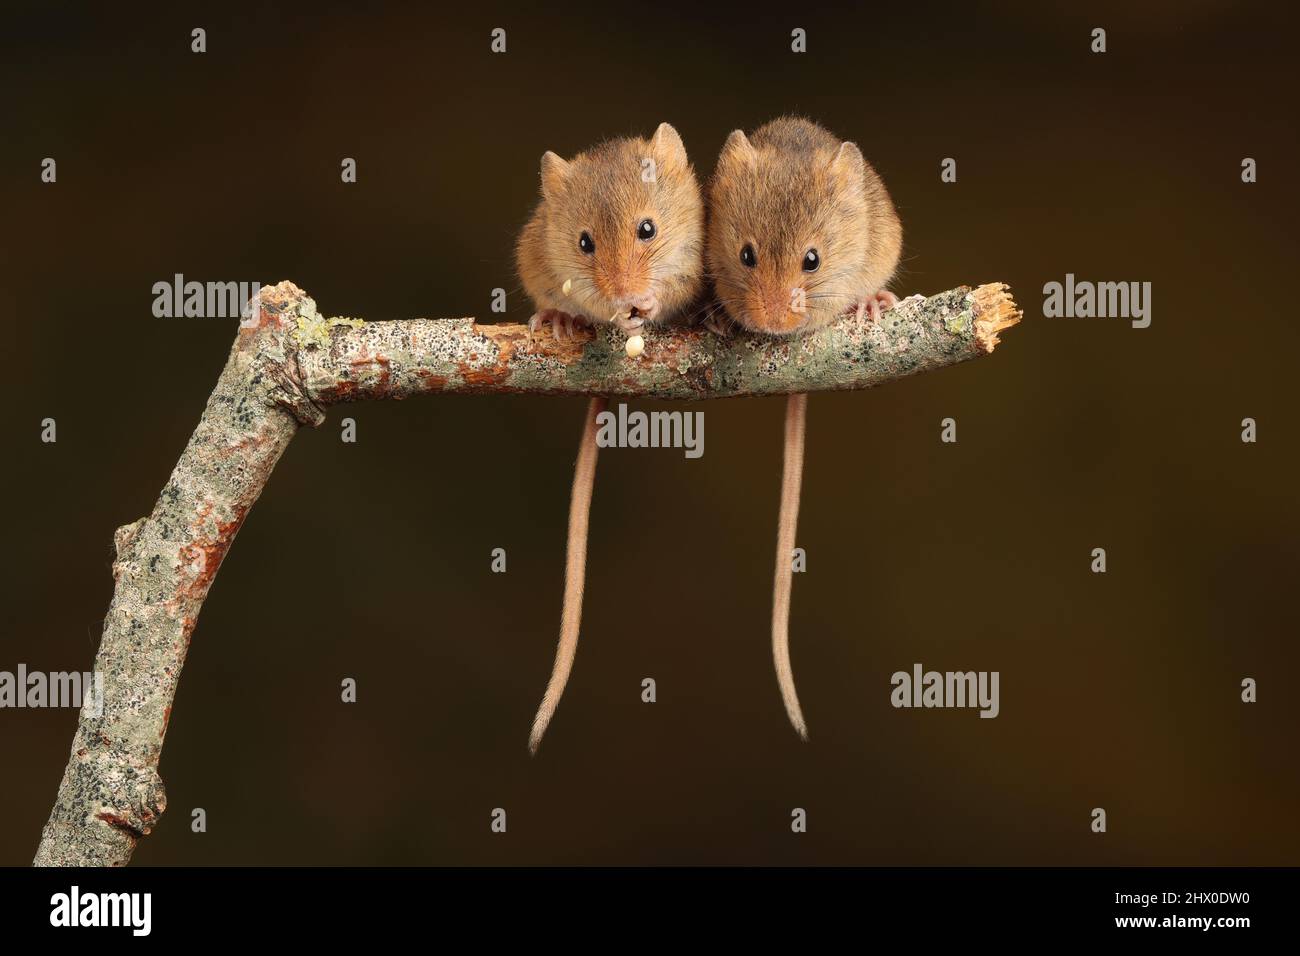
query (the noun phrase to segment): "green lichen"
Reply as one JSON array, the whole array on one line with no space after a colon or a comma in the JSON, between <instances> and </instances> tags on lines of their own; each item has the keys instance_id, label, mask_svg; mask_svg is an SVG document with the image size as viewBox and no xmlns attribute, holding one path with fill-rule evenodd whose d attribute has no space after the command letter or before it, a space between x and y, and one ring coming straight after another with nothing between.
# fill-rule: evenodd
<instances>
[{"instance_id":1,"label":"green lichen","mask_svg":"<svg viewBox=\"0 0 1300 956\"><path fill-rule=\"evenodd\" d=\"M960 335L967 335L971 333L972 329L971 313L968 311L961 311L949 317L944 320L944 326L947 331L953 334Z\"/></svg>"},{"instance_id":2,"label":"green lichen","mask_svg":"<svg viewBox=\"0 0 1300 956\"><path fill-rule=\"evenodd\" d=\"M340 325L355 329L365 325L364 320L345 317L337 317L323 319L313 313L311 316L301 316L297 318L294 336L298 345L303 348L328 347L330 343L330 329Z\"/></svg>"}]
</instances>

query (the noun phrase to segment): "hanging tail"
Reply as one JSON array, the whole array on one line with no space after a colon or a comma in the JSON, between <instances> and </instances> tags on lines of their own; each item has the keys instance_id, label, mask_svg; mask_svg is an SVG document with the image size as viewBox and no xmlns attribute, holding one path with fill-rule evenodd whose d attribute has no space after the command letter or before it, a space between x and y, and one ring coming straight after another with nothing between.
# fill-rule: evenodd
<instances>
[{"instance_id":1,"label":"hanging tail","mask_svg":"<svg viewBox=\"0 0 1300 956\"><path fill-rule=\"evenodd\" d=\"M606 409L608 401L605 397L594 397L589 402L572 485L568 530L564 594L560 637L552 673L532 726L528 745L530 753L535 755L545 732L557 708L573 666L579 633L584 589L590 506L593 494L598 447L596 441L598 415Z\"/></svg>"},{"instance_id":2,"label":"hanging tail","mask_svg":"<svg viewBox=\"0 0 1300 956\"><path fill-rule=\"evenodd\" d=\"M793 571L792 564L797 527L804 453L807 394L790 394L787 401L784 438L784 460L780 503L772 617L772 647L777 677L786 711L792 725L801 738L806 741L808 734L796 692L789 652L789 623Z\"/></svg>"}]
</instances>

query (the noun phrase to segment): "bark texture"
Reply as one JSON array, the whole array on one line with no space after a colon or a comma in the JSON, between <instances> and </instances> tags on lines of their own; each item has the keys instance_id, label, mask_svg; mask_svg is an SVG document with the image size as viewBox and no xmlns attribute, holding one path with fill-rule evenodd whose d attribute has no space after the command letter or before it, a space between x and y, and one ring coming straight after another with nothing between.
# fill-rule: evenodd
<instances>
[{"instance_id":1,"label":"bark texture","mask_svg":"<svg viewBox=\"0 0 1300 956\"><path fill-rule=\"evenodd\" d=\"M737 334L723 340L702 329L649 330L640 359L626 358L622 334L611 328L591 329L560 343L544 330L531 340L524 325L479 325L471 319L376 322L321 317L313 300L288 281L262 291L259 309L240 327L231 354L193 434L150 515L116 531L115 587L95 665L105 680L101 715L83 708L62 783L34 860L35 865L125 865L140 837L149 834L167 805L158 767L175 691L203 600L240 526L300 424L319 425L330 404L367 399L398 399L426 393L526 393L692 399L863 388L990 353L1000 332L1020 319L1005 286L962 287L889 311L878 324L848 319L799 341L782 341Z\"/></svg>"},{"instance_id":2,"label":"bark texture","mask_svg":"<svg viewBox=\"0 0 1300 956\"><path fill-rule=\"evenodd\" d=\"M306 349L302 361L307 392L320 405L367 399L402 398L433 392L486 393L520 392L569 395L698 399L865 388L988 353L998 342L997 332L1018 321L1019 314L1004 285L990 284L972 290L963 286L887 312L879 323L847 318L812 335L791 341L737 333L724 339L701 328L646 329L644 354L635 360L625 357L623 334L609 325L583 331L561 343L542 330L530 341L525 325L479 325L471 319L359 323L321 332L319 347Z\"/></svg>"}]
</instances>

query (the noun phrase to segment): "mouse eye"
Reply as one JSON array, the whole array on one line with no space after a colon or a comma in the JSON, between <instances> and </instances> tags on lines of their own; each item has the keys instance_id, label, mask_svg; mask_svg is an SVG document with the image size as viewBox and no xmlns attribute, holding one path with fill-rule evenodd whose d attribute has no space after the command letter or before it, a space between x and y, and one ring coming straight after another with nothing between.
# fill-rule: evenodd
<instances>
[{"instance_id":1,"label":"mouse eye","mask_svg":"<svg viewBox=\"0 0 1300 956\"><path fill-rule=\"evenodd\" d=\"M648 241L656 235L657 231L655 223L649 218L642 220L639 224L637 230L637 238L643 241Z\"/></svg>"},{"instance_id":2,"label":"mouse eye","mask_svg":"<svg viewBox=\"0 0 1300 956\"><path fill-rule=\"evenodd\" d=\"M815 272L819 268L820 262L820 258L816 249L809 249L803 257L802 266L803 271L808 272Z\"/></svg>"},{"instance_id":3,"label":"mouse eye","mask_svg":"<svg viewBox=\"0 0 1300 956\"><path fill-rule=\"evenodd\" d=\"M584 231L581 235L579 241L580 250L585 254L590 255L594 252L595 246L594 242L588 233Z\"/></svg>"},{"instance_id":4,"label":"mouse eye","mask_svg":"<svg viewBox=\"0 0 1300 956\"><path fill-rule=\"evenodd\" d=\"M740 255L740 260L745 267L753 269L756 265L756 255L752 245L746 244L742 249Z\"/></svg>"}]
</instances>

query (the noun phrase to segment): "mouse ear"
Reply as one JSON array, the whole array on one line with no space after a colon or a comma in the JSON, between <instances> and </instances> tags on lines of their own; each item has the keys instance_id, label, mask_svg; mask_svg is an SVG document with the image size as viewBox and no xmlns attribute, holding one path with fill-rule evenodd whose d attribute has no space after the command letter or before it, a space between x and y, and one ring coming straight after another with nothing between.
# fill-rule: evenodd
<instances>
[{"instance_id":1,"label":"mouse ear","mask_svg":"<svg viewBox=\"0 0 1300 956\"><path fill-rule=\"evenodd\" d=\"M864 173L866 161L858 146L854 142L845 141L841 145L831 162L830 167L833 172L847 182L860 182Z\"/></svg>"},{"instance_id":2,"label":"mouse ear","mask_svg":"<svg viewBox=\"0 0 1300 956\"><path fill-rule=\"evenodd\" d=\"M666 122L662 122L657 128L651 142L651 151L657 161L663 164L679 163L685 165L688 161L683 141L674 127Z\"/></svg>"},{"instance_id":3,"label":"mouse ear","mask_svg":"<svg viewBox=\"0 0 1300 956\"><path fill-rule=\"evenodd\" d=\"M742 130L736 129L730 134L725 142L719 158L719 165L738 161L751 162L756 158L756 153L752 145Z\"/></svg>"},{"instance_id":4,"label":"mouse ear","mask_svg":"<svg viewBox=\"0 0 1300 956\"><path fill-rule=\"evenodd\" d=\"M544 197L552 194L560 188L567 176L570 164L552 151L546 151L541 160L541 190Z\"/></svg>"}]
</instances>

